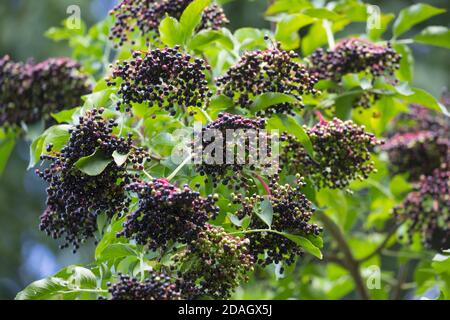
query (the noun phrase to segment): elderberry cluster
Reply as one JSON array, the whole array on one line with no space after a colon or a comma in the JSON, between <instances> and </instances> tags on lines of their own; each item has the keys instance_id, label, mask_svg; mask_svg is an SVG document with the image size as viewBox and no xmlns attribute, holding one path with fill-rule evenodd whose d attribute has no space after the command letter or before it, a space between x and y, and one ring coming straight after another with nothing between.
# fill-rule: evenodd
<instances>
[{"instance_id":1,"label":"elderberry cluster","mask_svg":"<svg viewBox=\"0 0 450 320\"><path fill-rule=\"evenodd\" d=\"M266 198L256 194L250 197L244 197L240 194L233 195L233 204L240 204L241 206L236 214L240 220L247 216L253 217L250 222L249 229L267 229L267 225L259 217L255 217L255 212L261 211L265 202L270 201L273 211L273 215L271 229L275 231L284 232L294 235L307 236L317 236L322 232L322 228L315 224L310 224L309 222L314 212L312 204L300 190L306 183L297 175L296 187L287 184L281 185L273 179L269 185L271 194ZM295 242L280 234L273 232L256 232L247 235L250 242L249 249L251 254L255 257L256 263L264 266L274 263L282 262L288 265L292 264L297 256L303 256L303 250Z\"/></svg>"},{"instance_id":2,"label":"elderberry cluster","mask_svg":"<svg viewBox=\"0 0 450 320\"><path fill-rule=\"evenodd\" d=\"M148 103L150 107L155 106L168 111L173 115L180 111L184 111L189 106L203 107L211 94L207 86L207 81L204 73L209 67L203 59L197 58L193 59L189 54L180 53L180 49L177 45L175 48L165 48L161 49L157 48L145 53L135 52L132 60L124 61L114 67L111 78L107 80L108 86L114 86L120 82L120 87L117 93L121 98L117 105L119 109L121 105L125 105L126 111L129 111L133 103Z\"/></svg>"},{"instance_id":3,"label":"elderberry cluster","mask_svg":"<svg viewBox=\"0 0 450 320\"><path fill-rule=\"evenodd\" d=\"M247 118L237 115L226 113L220 113L217 119L202 129L202 134L194 138L194 152L196 155L200 148L202 160L201 163L196 165L196 171L202 175L206 175L212 182L215 188L220 183L227 185L230 189L234 186L236 190L245 187L252 183L252 178L246 177L243 170L257 171L255 170L266 170L270 173L275 164L271 162L270 137L265 134L264 130L266 122L263 118ZM266 140L267 152L265 159L263 159L258 148L264 142L261 140ZM208 152L208 148L211 144L217 147Z\"/></svg>"},{"instance_id":4,"label":"elderberry cluster","mask_svg":"<svg viewBox=\"0 0 450 320\"><path fill-rule=\"evenodd\" d=\"M32 124L42 119L48 119L51 113L57 112L65 108L70 108L79 105L82 101L80 97L90 92L90 87L87 81L88 77L80 72L80 65L75 61L65 58L51 58L40 63L22 63L12 61L9 56L4 56L0 61L0 126L7 128L16 128L20 127L22 123L28 124Z\"/></svg>"},{"instance_id":5,"label":"elderberry cluster","mask_svg":"<svg viewBox=\"0 0 450 320\"><path fill-rule=\"evenodd\" d=\"M367 178L369 174L376 171L373 161L370 161L370 153L383 142L376 139L374 135L366 132L364 126L359 126L349 120L343 121L335 117L332 121L328 121L322 120L313 127L305 129L312 143L314 151L314 159L309 155L303 146L293 136L284 134L280 139L285 144L284 151L280 156L280 162L282 167L289 169L311 179L318 188L328 187L333 189L337 188L339 189L346 188L352 181L357 179L362 180Z\"/></svg>"},{"instance_id":6,"label":"elderberry cluster","mask_svg":"<svg viewBox=\"0 0 450 320\"><path fill-rule=\"evenodd\" d=\"M187 250L177 257L175 261L179 262L184 270L180 274L181 277L191 283L195 283L201 295L217 299L224 299L229 298L234 290L243 281L247 281L248 277L247 273L253 271L253 257L249 252L249 240L245 238L243 239L227 234L223 228L214 226L207 224L205 229L199 234L197 239L193 241L188 245Z\"/></svg>"},{"instance_id":7,"label":"elderberry cluster","mask_svg":"<svg viewBox=\"0 0 450 320\"><path fill-rule=\"evenodd\" d=\"M385 46L372 43L363 39L352 38L342 40L336 44L334 49L325 50L321 48L316 49L309 58L311 65L310 72L320 79L326 79L340 81L343 75L351 73L367 72L371 74L375 77L385 74L393 75L394 71L399 68L399 64L401 56L395 52L389 43Z\"/></svg>"},{"instance_id":8,"label":"elderberry cluster","mask_svg":"<svg viewBox=\"0 0 450 320\"><path fill-rule=\"evenodd\" d=\"M122 46L125 42L130 42L134 45L134 41L130 41L130 34L136 31L140 33L140 35L145 37L147 46L151 37L159 33L158 29L161 21L168 15L177 19L179 19L186 8L193 0L124 0L110 11L110 15L115 16L115 22L110 31L110 40L118 39L118 46ZM197 31L207 29L219 29L229 22L225 15L223 9L214 3L203 11L201 22L197 28Z\"/></svg>"},{"instance_id":9,"label":"elderberry cluster","mask_svg":"<svg viewBox=\"0 0 450 320\"><path fill-rule=\"evenodd\" d=\"M428 176L421 176L420 181L414 186L414 190L410 192L402 204L394 209L394 214L397 219L401 221L406 221L408 228L408 238L411 243L414 233L419 233L423 243L427 246L437 250L446 249L450 246L450 164L444 164L439 168L434 170L432 174Z\"/></svg>"},{"instance_id":10,"label":"elderberry cluster","mask_svg":"<svg viewBox=\"0 0 450 320\"><path fill-rule=\"evenodd\" d=\"M99 214L104 213L109 217L122 212L128 207L129 201L126 197L124 187L137 177L127 173L126 168L128 164L136 170L142 169L147 153L143 149L134 147L130 135L127 139L116 136L112 132L117 123L112 120L106 120L102 117L103 109L87 111L85 116L79 118L79 124L69 130L70 136L67 145L59 151L52 151L52 145L47 146L48 154L41 156L41 160L48 160L52 163L48 168L42 171L37 168L36 173L49 184L47 191L47 207L40 219L40 229L46 232L54 238L66 238L62 248L67 247L71 242L76 252L80 243L89 238L93 237L97 228L96 219ZM77 161L90 155L94 155L110 162L100 174L93 176L82 172L77 166ZM127 160L120 166L111 158L114 152L124 155L128 155Z\"/></svg>"},{"instance_id":11,"label":"elderberry cluster","mask_svg":"<svg viewBox=\"0 0 450 320\"><path fill-rule=\"evenodd\" d=\"M193 191L186 184L181 190L164 179L155 179L149 183L141 182L135 182L126 187L127 190L136 193L139 199L138 208L134 211L127 214L123 230L117 235L135 239L137 243L149 246L150 249L165 248L169 241L184 243L188 243L197 238L199 233L205 229L205 225L208 220L217 216L219 209L215 204L217 200L216 196L211 195L206 198L201 197L198 192Z\"/></svg>"},{"instance_id":12,"label":"elderberry cluster","mask_svg":"<svg viewBox=\"0 0 450 320\"><path fill-rule=\"evenodd\" d=\"M135 278L127 275L119 274L119 282L112 284L108 282L108 290L111 295L110 300L181 300L183 297L177 285L170 277L163 273L158 273L154 271L150 271L150 275L142 283Z\"/></svg>"},{"instance_id":13,"label":"elderberry cluster","mask_svg":"<svg viewBox=\"0 0 450 320\"><path fill-rule=\"evenodd\" d=\"M294 109L303 107L301 102L303 94L315 94L318 92L313 88L318 79L309 73L306 67L295 61L299 54L292 51L288 52L281 49L280 44L276 44L276 46L263 51L246 52L237 64L229 69L225 75L216 80L219 92L235 100L235 103L243 108L251 108L256 96L264 93L273 92L287 94L296 98L299 101L295 103L281 103L270 107L263 111L259 111L257 115L265 115L269 116L274 113L279 113L294 114Z\"/></svg>"},{"instance_id":14,"label":"elderberry cluster","mask_svg":"<svg viewBox=\"0 0 450 320\"><path fill-rule=\"evenodd\" d=\"M443 163L450 159L450 140L447 138L443 138L430 131L415 131L417 132L401 133L396 134L389 139L383 147L383 150L387 151L389 157L391 170L393 174L402 173L408 173L411 180L416 181L422 174L427 175L431 174L433 170L439 167Z\"/></svg>"},{"instance_id":15,"label":"elderberry cluster","mask_svg":"<svg viewBox=\"0 0 450 320\"><path fill-rule=\"evenodd\" d=\"M417 181L421 175L429 175L442 164L450 161L450 122L448 118L439 116L431 110L417 105L412 105L409 112L400 114L394 121L395 130L382 149L386 151L389 157L390 163L390 168L393 174L402 173L409 173L409 178L413 181Z\"/></svg>"}]
</instances>

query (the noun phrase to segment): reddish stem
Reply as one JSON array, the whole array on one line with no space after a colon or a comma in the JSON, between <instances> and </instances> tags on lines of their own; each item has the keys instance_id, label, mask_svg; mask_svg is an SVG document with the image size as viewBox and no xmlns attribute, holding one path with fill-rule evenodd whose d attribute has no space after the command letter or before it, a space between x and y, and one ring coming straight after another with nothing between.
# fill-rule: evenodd
<instances>
[{"instance_id":1,"label":"reddish stem","mask_svg":"<svg viewBox=\"0 0 450 320\"><path fill-rule=\"evenodd\" d=\"M254 176L261 182L261 183L263 187L269 196L271 196L271 191L269 187L266 183L262 178L261 176L257 175Z\"/></svg>"},{"instance_id":2,"label":"reddish stem","mask_svg":"<svg viewBox=\"0 0 450 320\"><path fill-rule=\"evenodd\" d=\"M326 124L327 122L323 116L320 111L316 111L315 113L317 117L318 117L321 124Z\"/></svg>"}]
</instances>

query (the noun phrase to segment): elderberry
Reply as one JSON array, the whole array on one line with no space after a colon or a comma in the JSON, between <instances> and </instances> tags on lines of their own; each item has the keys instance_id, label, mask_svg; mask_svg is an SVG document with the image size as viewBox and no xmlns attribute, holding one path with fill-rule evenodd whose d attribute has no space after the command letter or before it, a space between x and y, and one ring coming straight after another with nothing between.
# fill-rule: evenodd
<instances>
[{"instance_id":1,"label":"elderberry","mask_svg":"<svg viewBox=\"0 0 450 320\"><path fill-rule=\"evenodd\" d=\"M264 93L273 92L287 94L293 96L299 102L293 103L281 103L270 107L263 111L259 111L257 115L269 116L274 113L279 113L294 114L295 109L302 108L302 95L307 94L315 94L318 92L314 88L317 79L309 73L306 67L295 61L299 54L292 51L288 52L281 49L278 42L274 47L263 51L258 51L246 52L236 65L232 67L221 77L216 80L219 92L229 97L234 99L235 103L243 108L251 109L252 104L255 100L255 97Z\"/></svg>"}]
</instances>

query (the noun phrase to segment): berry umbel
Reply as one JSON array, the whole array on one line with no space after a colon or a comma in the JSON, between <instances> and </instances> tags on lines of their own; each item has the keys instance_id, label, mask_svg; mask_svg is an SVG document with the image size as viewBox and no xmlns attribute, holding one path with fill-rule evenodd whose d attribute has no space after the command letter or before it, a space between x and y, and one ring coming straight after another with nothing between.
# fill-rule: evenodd
<instances>
[{"instance_id":1,"label":"berry umbel","mask_svg":"<svg viewBox=\"0 0 450 320\"><path fill-rule=\"evenodd\" d=\"M427 246L439 250L448 248L450 244L450 175L449 164L443 164L441 168L435 169L431 175L421 177L419 182L414 186L414 190L410 192L402 204L398 206L394 209L394 215L398 220L406 223L408 232L408 238L411 243L414 233L418 233L421 237L423 243Z\"/></svg>"},{"instance_id":2,"label":"berry umbel","mask_svg":"<svg viewBox=\"0 0 450 320\"><path fill-rule=\"evenodd\" d=\"M121 62L113 68L112 77L106 80L109 86L121 85L117 93L120 97L118 108L123 104L128 112L134 103L146 103L150 108L155 106L168 111L173 115L179 112L186 112L188 107L205 107L211 94L207 86L205 71L210 68L203 59L191 57L189 54L181 53L179 47L171 48L155 49L148 52L134 52L133 59Z\"/></svg>"},{"instance_id":3,"label":"berry umbel","mask_svg":"<svg viewBox=\"0 0 450 320\"><path fill-rule=\"evenodd\" d=\"M115 284L108 283L108 291L111 295L110 300L181 300L183 297L176 284L169 276L163 273L158 273L151 270L149 276L142 282L135 278L128 275L119 274L118 282L114 283Z\"/></svg>"},{"instance_id":4,"label":"berry umbel","mask_svg":"<svg viewBox=\"0 0 450 320\"><path fill-rule=\"evenodd\" d=\"M237 189L253 184L253 179L244 174L244 169L253 172L259 172L263 171L272 174L275 165L272 161L271 138L264 130L266 123L263 118L246 118L242 116L226 113L219 113L218 118L214 121L210 123L202 129L202 134L195 138L193 143L194 147L194 152L197 156L201 151L201 163L196 165L196 171L203 175L208 177L216 188L220 183L229 187ZM267 154L262 154L263 148L257 148L265 143Z\"/></svg>"},{"instance_id":5,"label":"berry umbel","mask_svg":"<svg viewBox=\"0 0 450 320\"><path fill-rule=\"evenodd\" d=\"M270 92L281 93L293 96L298 101L294 103L281 103L270 107L263 111L259 111L258 114L269 116L274 113L281 113L294 114L295 110L303 107L301 102L303 94L316 94L317 92L314 88L317 79L309 73L305 66L298 63L295 59L298 58L298 54L292 51L288 52L281 49L279 43L276 46L263 51L258 51L246 52L241 58L237 64L229 69L224 76L220 77L216 80L219 92L233 99L238 106L251 110L252 104L255 100L256 96Z\"/></svg>"},{"instance_id":6,"label":"berry umbel","mask_svg":"<svg viewBox=\"0 0 450 320\"><path fill-rule=\"evenodd\" d=\"M245 238L242 239L228 234L220 227L216 227L208 224L205 230L200 233L197 239L192 241L184 252L179 255L176 259L182 267L183 271L180 271L180 277L196 285L201 295L210 297L216 299L225 299L230 297L239 284L248 280L248 273L253 270L253 256L248 252L249 240Z\"/></svg>"},{"instance_id":7,"label":"berry umbel","mask_svg":"<svg viewBox=\"0 0 450 320\"><path fill-rule=\"evenodd\" d=\"M132 34L136 32L145 39L147 44L159 34L159 27L160 23L167 15L176 18L178 21L183 12L193 0L124 0L114 8L109 14L115 17L115 22L111 29L109 39L117 41L117 46L121 46L128 42L135 43L132 39ZM228 19L226 17L223 10L220 6L214 4L204 9L201 20L197 27L197 31L207 29L218 29L228 23Z\"/></svg>"},{"instance_id":8,"label":"berry umbel","mask_svg":"<svg viewBox=\"0 0 450 320\"><path fill-rule=\"evenodd\" d=\"M267 196L253 195L249 197L245 197L241 194L235 194L232 203L241 205L236 214L239 219L247 217L251 217L251 221L249 227L250 230L260 230L267 229L267 224L259 217L255 213L262 210L263 207L271 206L273 212L271 230L288 233L293 235L308 236L317 236L322 232L322 228L315 224L309 223L314 211L312 204L300 190L305 184L301 178L297 177L296 186L287 185L281 185L273 179L269 185L271 194ZM304 251L293 241L278 233L268 231L249 233L247 236L250 241L249 248L250 252L255 258L255 262L263 266L273 263L277 264L281 262L289 265L295 262L296 257L303 255Z\"/></svg>"},{"instance_id":9,"label":"berry umbel","mask_svg":"<svg viewBox=\"0 0 450 320\"><path fill-rule=\"evenodd\" d=\"M81 72L81 66L76 62L67 58L51 58L37 64L30 62L26 63L16 62L12 61L9 56L4 56L0 61L0 126L8 128L18 128L23 124L31 125L42 119L47 120L50 118L51 114L66 109L78 106L82 103L82 96L89 93L91 89L86 75Z\"/></svg>"},{"instance_id":10,"label":"berry umbel","mask_svg":"<svg viewBox=\"0 0 450 320\"><path fill-rule=\"evenodd\" d=\"M83 241L94 236L97 226L96 222L97 216L103 213L110 217L125 211L129 203L125 193L125 186L137 177L128 173L126 168L129 164L136 170L142 169L147 154L143 149L133 146L130 135L126 140L113 134L113 128L118 125L112 120L107 120L102 117L102 109L98 110L94 109L79 119L79 124L70 129L70 137L66 146L59 151L53 151L50 145L47 150L48 154L41 156L41 160L49 160L51 164L48 168L42 171L37 168L36 173L49 184L47 191L47 207L40 219L40 229L45 231L55 239L64 237L65 241L61 247L66 247L72 243L75 252ZM94 154L98 155L110 162L99 175L91 176L81 171L77 166L78 160ZM126 162L120 166L116 164L112 156L114 152L128 156Z\"/></svg>"},{"instance_id":11,"label":"berry umbel","mask_svg":"<svg viewBox=\"0 0 450 320\"><path fill-rule=\"evenodd\" d=\"M345 188L354 180L362 180L367 178L371 172L376 171L373 161L370 160L370 154L375 148L383 143L372 134L366 132L364 126L358 126L350 120L345 121L335 118L329 122L323 119L312 128L304 128L312 143L314 151L314 159L309 155L301 144L291 135L282 135L280 140L285 143L284 150L280 156L280 162L283 167L295 173L300 173L302 176L310 178L318 188L322 188L326 187L334 189L336 188L341 189Z\"/></svg>"},{"instance_id":12,"label":"berry umbel","mask_svg":"<svg viewBox=\"0 0 450 320\"><path fill-rule=\"evenodd\" d=\"M127 214L123 230L118 234L126 237L135 239L137 243L144 245L148 245L149 248L155 250L160 248L165 249L168 243L173 243L177 242L186 244L197 238L199 233L203 231L206 227L205 225L208 220L215 218L219 211L219 209L215 204L217 198L211 195L206 198L201 197L198 192L193 191L186 185L181 188L176 187L164 179L155 179L149 183L139 182L133 183L127 186L127 190L138 195L138 205L137 209Z\"/></svg>"},{"instance_id":13,"label":"berry umbel","mask_svg":"<svg viewBox=\"0 0 450 320\"><path fill-rule=\"evenodd\" d=\"M373 43L363 39L354 38L350 38L339 41L334 48L326 50L322 48L316 49L309 58L310 64L310 72L319 79L326 79L340 81L344 75L351 73L365 72L376 77L384 75L393 76L395 70L399 68L399 64L401 56L395 52L389 43L385 46Z\"/></svg>"}]
</instances>

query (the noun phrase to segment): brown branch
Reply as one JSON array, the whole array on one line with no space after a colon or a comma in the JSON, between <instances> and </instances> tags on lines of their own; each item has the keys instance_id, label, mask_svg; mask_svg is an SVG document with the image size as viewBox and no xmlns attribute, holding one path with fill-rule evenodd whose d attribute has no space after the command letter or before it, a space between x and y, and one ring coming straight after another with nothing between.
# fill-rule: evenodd
<instances>
[{"instance_id":1,"label":"brown branch","mask_svg":"<svg viewBox=\"0 0 450 320\"><path fill-rule=\"evenodd\" d=\"M356 290L361 299L366 300L370 300L370 297L361 274L360 271L360 266L359 262L355 259L351 250L340 227L329 217L324 213L318 210L316 213L326 229L337 242L340 250L341 250L344 256L343 262L343 266L348 270L353 279L355 283Z\"/></svg>"}]
</instances>

